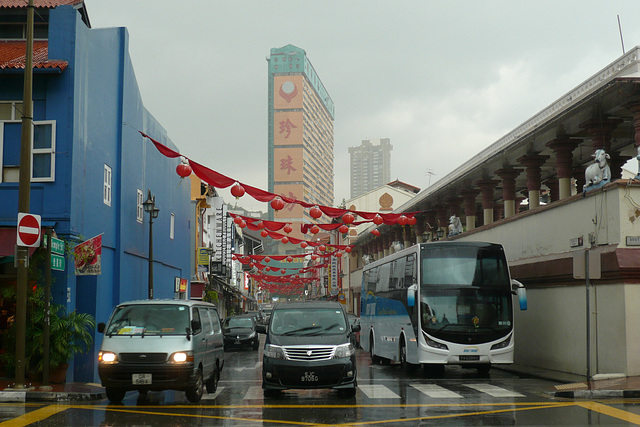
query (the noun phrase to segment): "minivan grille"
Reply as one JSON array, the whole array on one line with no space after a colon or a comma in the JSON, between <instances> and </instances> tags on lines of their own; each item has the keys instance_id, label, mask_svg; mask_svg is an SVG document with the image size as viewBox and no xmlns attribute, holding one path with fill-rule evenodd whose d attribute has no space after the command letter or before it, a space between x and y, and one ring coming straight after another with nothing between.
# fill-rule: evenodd
<instances>
[{"instance_id":1,"label":"minivan grille","mask_svg":"<svg viewBox=\"0 0 640 427\"><path fill-rule=\"evenodd\" d=\"M166 362L167 358L167 353L120 353L119 356L121 361L125 363L139 363L143 364L156 363L162 363Z\"/></svg>"},{"instance_id":2,"label":"minivan grille","mask_svg":"<svg viewBox=\"0 0 640 427\"><path fill-rule=\"evenodd\" d=\"M306 361L311 361L328 360L332 359L336 348L335 346L285 346L283 349L285 354L285 358L289 360Z\"/></svg>"}]
</instances>

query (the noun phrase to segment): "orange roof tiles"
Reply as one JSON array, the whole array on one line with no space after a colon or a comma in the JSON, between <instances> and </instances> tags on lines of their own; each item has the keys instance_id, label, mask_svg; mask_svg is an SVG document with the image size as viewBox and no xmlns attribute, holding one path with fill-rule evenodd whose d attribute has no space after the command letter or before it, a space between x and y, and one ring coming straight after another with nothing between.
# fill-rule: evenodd
<instances>
[{"instance_id":1,"label":"orange roof tiles","mask_svg":"<svg viewBox=\"0 0 640 427\"><path fill-rule=\"evenodd\" d=\"M0 41L0 70L9 69L25 69L26 41ZM67 67L69 62L62 60L48 60L48 41L34 41L33 50L33 68L58 68L63 72ZM6 0L0 0L1 2Z\"/></svg>"},{"instance_id":2,"label":"orange roof tiles","mask_svg":"<svg viewBox=\"0 0 640 427\"><path fill-rule=\"evenodd\" d=\"M83 3L84 0L34 0L34 6L38 8L54 8L58 6L65 5L74 5L78 4ZM28 5L28 0L0 0L0 8L26 8Z\"/></svg>"}]
</instances>

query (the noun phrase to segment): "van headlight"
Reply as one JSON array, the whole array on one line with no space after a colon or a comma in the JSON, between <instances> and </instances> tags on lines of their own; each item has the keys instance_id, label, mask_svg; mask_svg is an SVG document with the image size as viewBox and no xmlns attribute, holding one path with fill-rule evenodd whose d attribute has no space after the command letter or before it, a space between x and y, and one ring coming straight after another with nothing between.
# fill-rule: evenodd
<instances>
[{"instance_id":1,"label":"van headlight","mask_svg":"<svg viewBox=\"0 0 640 427\"><path fill-rule=\"evenodd\" d=\"M334 358L342 358L349 357L356 353L351 343L347 343L349 344L344 344L337 346L334 354Z\"/></svg>"},{"instance_id":2,"label":"van headlight","mask_svg":"<svg viewBox=\"0 0 640 427\"><path fill-rule=\"evenodd\" d=\"M98 360L100 364L117 364L118 362L118 358L116 354L112 352L104 351L100 351L98 355Z\"/></svg>"},{"instance_id":3,"label":"van headlight","mask_svg":"<svg viewBox=\"0 0 640 427\"><path fill-rule=\"evenodd\" d=\"M266 357L276 359L284 359L285 357L282 347L270 344L267 344L264 349L263 354Z\"/></svg>"},{"instance_id":4,"label":"van headlight","mask_svg":"<svg viewBox=\"0 0 640 427\"><path fill-rule=\"evenodd\" d=\"M169 363L176 364L182 364L193 363L194 361L193 351L181 351L179 352L172 353L169 359Z\"/></svg>"}]
</instances>

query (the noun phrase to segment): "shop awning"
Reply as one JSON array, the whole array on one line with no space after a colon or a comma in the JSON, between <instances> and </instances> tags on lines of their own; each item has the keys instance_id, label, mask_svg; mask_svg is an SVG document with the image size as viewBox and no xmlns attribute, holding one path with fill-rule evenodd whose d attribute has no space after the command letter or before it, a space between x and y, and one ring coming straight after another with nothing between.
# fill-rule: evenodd
<instances>
[{"instance_id":1,"label":"shop awning","mask_svg":"<svg viewBox=\"0 0 640 427\"><path fill-rule=\"evenodd\" d=\"M0 228L0 257L11 256L12 258L15 254L16 238L17 232L15 227L11 228ZM32 255L37 248L29 248L29 254Z\"/></svg>"}]
</instances>

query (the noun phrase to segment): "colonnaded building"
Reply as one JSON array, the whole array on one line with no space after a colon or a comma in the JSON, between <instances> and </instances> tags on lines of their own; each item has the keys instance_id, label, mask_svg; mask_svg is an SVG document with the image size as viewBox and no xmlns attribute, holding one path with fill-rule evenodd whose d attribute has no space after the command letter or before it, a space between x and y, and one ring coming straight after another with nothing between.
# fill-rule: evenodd
<instances>
[{"instance_id":1,"label":"colonnaded building","mask_svg":"<svg viewBox=\"0 0 640 427\"><path fill-rule=\"evenodd\" d=\"M640 181L635 173L640 145L640 49L636 47L606 66L449 174L398 208L394 212L421 212L414 227L380 225L381 236L376 238L366 230L360 234L357 242L359 250L351 252L349 278L352 292L360 292L364 254L377 260L393 251L391 242L402 241L405 247L439 238L496 242L504 245L513 276L528 288L529 310L515 310L515 363L531 369L537 368L587 376L610 374L640 375L640 199ZM595 150L604 150L612 177L602 185L588 186L585 193L585 169L594 164ZM449 217L459 216L465 225L463 233L447 237ZM632 173L622 171L625 165Z\"/></svg>"}]
</instances>

